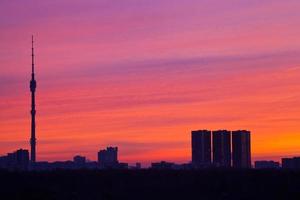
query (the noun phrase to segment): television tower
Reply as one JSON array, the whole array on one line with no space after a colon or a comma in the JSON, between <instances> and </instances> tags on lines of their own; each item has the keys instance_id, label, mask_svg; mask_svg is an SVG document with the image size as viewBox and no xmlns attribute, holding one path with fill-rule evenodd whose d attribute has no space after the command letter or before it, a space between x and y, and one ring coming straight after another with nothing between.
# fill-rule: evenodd
<instances>
[{"instance_id":1,"label":"television tower","mask_svg":"<svg viewBox=\"0 0 300 200\"><path fill-rule=\"evenodd\" d=\"M30 141L31 147L31 162L34 163L36 162L36 146L35 125L35 117L36 113L35 106L35 99L36 83L34 71L34 54L33 39L33 35L32 38L32 69L30 85L31 97L31 137Z\"/></svg>"}]
</instances>

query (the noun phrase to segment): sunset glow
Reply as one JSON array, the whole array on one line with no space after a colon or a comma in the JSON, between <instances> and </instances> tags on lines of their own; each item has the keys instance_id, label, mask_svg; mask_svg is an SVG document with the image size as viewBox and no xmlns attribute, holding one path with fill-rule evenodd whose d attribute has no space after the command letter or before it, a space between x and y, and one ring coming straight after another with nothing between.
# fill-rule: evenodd
<instances>
[{"instance_id":1,"label":"sunset glow","mask_svg":"<svg viewBox=\"0 0 300 200\"><path fill-rule=\"evenodd\" d=\"M31 34L35 35L37 95L37 160L69 160L77 153L96 161L97 151L108 146L119 146L120 161L132 163L137 162L148 163L162 160L186 162L191 160L191 129L226 129L230 130L243 129L251 130L252 152L253 159L278 159L284 156L300 156L300 0L261 0L243 1L229 0L225 1L215 0L92 0L65 0L35 1L31 0L13 1L5 0L0 2L0 155L22 147L29 150L30 126L30 94L29 85L31 69Z\"/></svg>"}]
</instances>

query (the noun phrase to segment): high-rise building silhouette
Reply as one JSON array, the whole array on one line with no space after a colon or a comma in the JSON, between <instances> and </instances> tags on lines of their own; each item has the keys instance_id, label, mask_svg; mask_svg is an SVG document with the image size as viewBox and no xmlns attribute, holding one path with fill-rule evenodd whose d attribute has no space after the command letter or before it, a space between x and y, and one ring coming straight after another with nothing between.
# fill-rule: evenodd
<instances>
[{"instance_id":1,"label":"high-rise building silhouette","mask_svg":"<svg viewBox=\"0 0 300 200\"><path fill-rule=\"evenodd\" d=\"M9 153L5 156L1 156L0 159L0 168L10 169L15 170L26 170L28 169L29 159L29 154L28 150L20 149L16 151L15 152Z\"/></svg>"},{"instance_id":2,"label":"high-rise building silhouette","mask_svg":"<svg viewBox=\"0 0 300 200\"><path fill-rule=\"evenodd\" d=\"M32 69L30 85L31 97L31 137L30 141L31 147L31 162L34 163L36 162L36 134L35 117L36 113L35 106L35 98L36 84L34 68L34 54L33 39L33 35L32 37Z\"/></svg>"},{"instance_id":3,"label":"high-rise building silhouette","mask_svg":"<svg viewBox=\"0 0 300 200\"><path fill-rule=\"evenodd\" d=\"M118 164L118 147L107 147L107 148L98 152L98 162L100 165L100 166L105 168L110 167L116 167Z\"/></svg>"},{"instance_id":4,"label":"high-rise building silhouette","mask_svg":"<svg viewBox=\"0 0 300 200\"><path fill-rule=\"evenodd\" d=\"M201 167L209 166L211 163L211 131L205 130L196 130L198 131L193 131L191 132L192 142L192 163L194 166Z\"/></svg>"},{"instance_id":5,"label":"high-rise building silhouette","mask_svg":"<svg viewBox=\"0 0 300 200\"><path fill-rule=\"evenodd\" d=\"M29 154L28 150L20 149L15 152L16 158L15 157L18 166L22 169L27 169L29 162Z\"/></svg>"},{"instance_id":6,"label":"high-rise building silhouette","mask_svg":"<svg viewBox=\"0 0 300 200\"><path fill-rule=\"evenodd\" d=\"M230 131L224 130L217 130L219 131L214 131L212 132L213 140L213 162L214 166L219 167L230 167L231 165L231 135Z\"/></svg>"},{"instance_id":7,"label":"high-rise building silhouette","mask_svg":"<svg viewBox=\"0 0 300 200\"><path fill-rule=\"evenodd\" d=\"M243 130L239 130L237 131L233 131L232 134L232 153L233 167L236 168L251 168L251 150L250 135L250 131Z\"/></svg>"}]
</instances>

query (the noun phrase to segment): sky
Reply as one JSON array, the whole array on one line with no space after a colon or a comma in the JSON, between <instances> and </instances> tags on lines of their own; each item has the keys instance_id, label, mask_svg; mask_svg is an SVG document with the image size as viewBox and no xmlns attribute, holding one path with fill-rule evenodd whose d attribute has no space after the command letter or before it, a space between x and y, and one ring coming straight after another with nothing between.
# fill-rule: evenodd
<instances>
[{"instance_id":1,"label":"sky","mask_svg":"<svg viewBox=\"0 0 300 200\"><path fill-rule=\"evenodd\" d=\"M36 68L37 90L36 94L37 108L37 161L71 160L74 155L79 154L96 161L98 151L108 146L119 146L119 161L132 163L141 162L146 165L152 162L163 160L182 163L191 161L191 130L206 129L212 130L225 129L231 130L246 129L251 131L251 147L253 160L279 160L284 156L300 156L300 0L225 0L113 0L54 0L48 1L26 0L0 0L0 156L20 148L29 149L30 127L30 94L29 85L31 69L31 34L35 39Z\"/></svg>"}]
</instances>

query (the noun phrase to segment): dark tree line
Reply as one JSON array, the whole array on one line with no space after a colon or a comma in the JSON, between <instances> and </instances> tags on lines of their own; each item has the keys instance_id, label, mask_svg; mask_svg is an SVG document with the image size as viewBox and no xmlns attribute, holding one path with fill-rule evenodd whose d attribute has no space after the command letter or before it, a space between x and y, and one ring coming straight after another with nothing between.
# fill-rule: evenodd
<instances>
[{"instance_id":1,"label":"dark tree line","mask_svg":"<svg viewBox=\"0 0 300 200\"><path fill-rule=\"evenodd\" d=\"M244 171L230 170L219 170L179 171L171 170L161 171L151 170L99 171L86 170L78 171L70 171L58 170L60 171L22 172L14 172L0 171L0 199L46 199L52 200L61 199L65 200L70 199L101 199L105 200L124 199L140 199L138 200L149 199L153 200L162 199L171 200L175 199L186 200L184 199L211 200L250 200L262 199L266 200L273 199L300 199L300 171L262 170L248 170Z\"/></svg>"}]
</instances>

